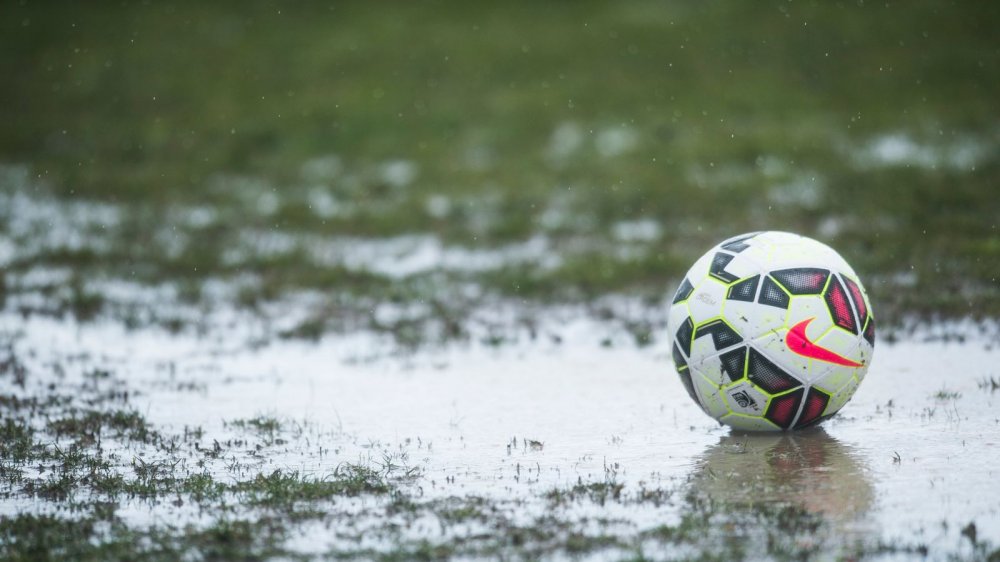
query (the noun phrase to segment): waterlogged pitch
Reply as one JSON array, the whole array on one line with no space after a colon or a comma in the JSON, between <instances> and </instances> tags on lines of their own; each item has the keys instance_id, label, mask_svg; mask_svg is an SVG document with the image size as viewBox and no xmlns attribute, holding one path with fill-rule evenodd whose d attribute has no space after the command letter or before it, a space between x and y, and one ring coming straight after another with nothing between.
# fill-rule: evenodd
<instances>
[{"instance_id":1,"label":"waterlogged pitch","mask_svg":"<svg viewBox=\"0 0 1000 562\"><path fill-rule=\"evenodd\" d=\"M815 240L784 232L762 232L741 235L724 241L704 254L688 271L675 294L669 314L668 333L672 335L673 359L680 379L688 393L708 415L732 427L745 430L770 431L805 428L818 423L838 412L854 394L869 368L875 345L874 317L864 289L854 270L834 250Z\"/></svg>"},{"instance_id":2,"label":"waterlogged pitch","mask_svg":"<svg viewBox=\"0 0 1000 562\"><path fill-rule=\"evenodd\" d=\"M1000 178L1000 2L660 2L318 2L25 2L0 2L0 560L631 560L997 560L1000 555L999 339ZM795 231L837 249L851 264L807 258L756 269L789 248L771 234L727 242L686 276L703 251L737 232ZM743 434L706 417L699 404L720 418L783 431ZM878 316L878 355L872 363L873 309Z\"/></svg>"}]
</instances>

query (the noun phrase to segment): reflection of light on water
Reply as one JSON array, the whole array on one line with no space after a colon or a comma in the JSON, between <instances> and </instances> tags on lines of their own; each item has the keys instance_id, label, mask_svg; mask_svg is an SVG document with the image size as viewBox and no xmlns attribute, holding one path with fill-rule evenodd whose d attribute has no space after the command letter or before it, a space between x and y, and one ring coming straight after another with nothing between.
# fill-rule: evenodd
<instances>
[{"instance_id":1,"label":"reflection of light on water","mask_svg":"<svg viewBox=\"0 0 1000 562\"><path fill-rule=\"evenodd\" d=\"M928 169L949 168L962 171L974 170L976 166L987 159L992 149L989 140L968 136L937 143L921 142L904 133L891 133L874 138L864 147L851 149L854 163L863 168L890 166L913 166Z\"/></svg>"},{"instance_id":2,"label":"reflection of light on water","mask_svg":"<svg viewBox=\"0 0 1000 562\"><path fill-rule=\"evenodd\" d=\"M98 254L106 253L113 244L116 231L122 221L122 210L114 205L93 201L67 200L59 199L48 193L45 185L33 178L26 166L0 165L0 224L4 228L0 235L0 265L47 251L63 249L71 251L88 250Z\"/></svg>"},{"instance_id":3,"label":"reflection of light on water","mask_svg":"<svg viewBox=\"0 0 1000 562\"><path fill-rule=\"evenodd\" d=\"M853 449L833 438L821 428L792 434L756 434L734 433L723 436L699 457L691 481L693 497L707 500L727 518L739 521L748 516L758 521L762 514L781 513L770 508L784 509L808 519L814 519L817 528L813 530L811 540L841 544L847 539L863 539L875 530L865 521L874 504L874 488L866 469ZM787 514L777 517L780 523Z\"/></svg>"}]
</instances>

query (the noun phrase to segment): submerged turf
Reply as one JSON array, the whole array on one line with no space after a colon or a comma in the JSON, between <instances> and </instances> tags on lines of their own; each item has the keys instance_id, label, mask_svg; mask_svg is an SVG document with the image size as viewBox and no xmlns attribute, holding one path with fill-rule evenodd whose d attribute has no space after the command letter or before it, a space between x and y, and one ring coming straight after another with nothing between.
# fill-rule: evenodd
<instances>
[{"instance_id":1,"label":"submerged turf","mask_svg":"<svg viewBox=\"0 0 1000 562\"><path fill-rule=\"evenodd\" d=\"M4 421L0 444L2 496L7 503L40 502L0 519L0 555L6 560L240 559L431 560L454 557L525 560L544 558L593 556L622 560L732 560L745 559L800 560L833 555L839 559L878 559L883 556L925 556L929 549L923 542L883 542L827 513L804 506L798 498L741 500L751 494L721 494L718 479L728 477L708 469L696 470L686 482L653 485L620 483L618 464L606 465L602 477L544 491L536 497L484 498L455 489L453 494L426 499L422 488L433 484L392 447L383 447L381 458L358 464L333 458L336 468L325 475L304 474L294 470L265 468L269 457L286 445L302 448L318 436L299 424L264 416L225 423L241 432L223 441L195 426L173 435L153 429L122 395L110 398L100 387L84 382L41 402L5 394L0 401ZM994 560L1000 553L990 542L976 538L974 523L961 532L970 541L955 556ZM637 527L620 510L665 508L664 522ZM164 510L176 515L137 525L134 510ZM714 453L728 457L746 450L746 437L734 436L729 444L735 447ZM414 535L412 528L430 522L435 533ZM304 531L324 538L318 542L297 542ZM109 374L102 384L122 388L125 382Z\"/></svg>"},{"instance_id":2,"label":"submerged turf","mask_svg":"<svg viewBox=\"0 0 1000 562\"><path fill-rule=\"evenodd\" d=\"M961 504L970 498L956 491L965 476L980 482L991 451L974 443L988 441L996 421L988 414L996 377L956 377L943 386L922 384L926 392L873 407L870 401L833 421L833 429L886 435L894 445L866 441L867 453L818 429L783 436L707 433L708 419L677 414L678 398L694 411L681 389L652 403L669 412L656 422L658 432L638 431L623 436L636 444L622 450L622 436L580 442L551 429L544 442L533 436L481 445L483 435L454 418L442 428L393 443L372 440L365 419L358 436L272 413L222 418L213 409L248 387L227 382L227 363L264 358L247 349L231 357L209 343L204 349L224 355L205 367L200 354L176 367L170 360L159 375L145 378L122 367L115 353L88 355L73 348L51 355L34 340L5 329L0 338L0 499L0 558L16 560L242 559L429 560L455 558L527 560L593 557L620 560L784 560L837 559L870 560L919 558L992 561L999 556L988 511L974 510L976 521L951 509L921 515L936 529L933 536L907 525L903 536L880 529L889 519L877 504L898 502L902 483L906 495L927 493L926 485ZM937 432L953 436L947 457L978 466L976 471L945 461L948 477L903 446L899 425L911 436ZM685 459L654 443L705 440L711 445ZM308 394L316 394L322 409L335 408L341 398L307 376ZM272 390L297 383L289 363L260 387ZM379 415L393 416L393 389L375 393ZM469 447L474 455L443 469L442 458ZM617 372L600 384L644 387ZM375 377L374 388L385 382L375 370L349 372L344 386L354 377ZM585 399L588 393L610 390L582 387L557 394ZM210 379L211 391L183 381L194 373ZM632 368L619 351L605 351L614 367ZM448 374L433 371L413 374L426 385ZM537 392L524 376L515 379L520 392ZM685 465L678 476L659 475L678 463ZM885 468L905 465L908 471L893 478ZM315 366L319 378L332 375L327 364ZM287 345L295 352L322 347L296 344ZM212 412L187 411L186 400ZM543 397L534 405L565 407ZM278 403L261 397L252 408ZM405 385L406 372L390 375ZM253 369L243 367L239 376L251 377ZM568 382L587 376L574 370ZM161 334L161 345L175 339ZM125 356L135 342L126 340Z\"/></svg>"}]
</instances>

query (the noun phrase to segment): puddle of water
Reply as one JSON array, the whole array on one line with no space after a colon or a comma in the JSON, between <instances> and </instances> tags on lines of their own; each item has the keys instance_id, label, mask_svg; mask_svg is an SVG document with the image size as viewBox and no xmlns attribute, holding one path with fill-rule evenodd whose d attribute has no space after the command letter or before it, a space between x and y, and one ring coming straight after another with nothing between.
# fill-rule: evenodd
<instances>
[{"instance_id":1,"label":"puddle of water","mask_svg":"<svg viewBox=\"0 0 1000 562\"><path fill-rule=\"evenodd\" d=\"M628 487L675 487L697 491L722 504L789 503L826 520L839 534L830 540L900 540L946 550L961 542L960 527L974 520L981 538L1000 539L1000 473L1000 394L979 386L1000 358L1000 349L986 341L948 342L915 338L893 345L880 344L875 362L853 400L819 432L745 437L713 424L687 397L671 369L665 348L600 347L601 327L583 320L561 325L562 343L515 344L496 350L472 345L419 354L405 360L357 361L385 350L380 339L366 335L323 339L319 344L280 341L255 350L226 347L235 334L204 338L170 336L151 330L128 332L113 324L72 325L38 318L25 321L6 316L3 323L24 332L18 344L33 362L47 363L85 354L117 368L140 393L131 402L156 426L175 430L200 425L213 437L233 434L224 422L263 414L312 426L312 447L270 452L266 466L319 475L331 473L339 463L371 457L386 448L400 451L423 472L418 484L427 498L479 496L506 502L518 499L521 514L544 512L542 494L553 488L612 478ZM676 506L578 505L580 514L616 517L639 530L676 519ZM122 513L143 523L182 513L170 506L132 506ZM296 539L321 550L330 546L322 536ZM418 526L410 533L438 532L436 525Z\"/></svg>"},{"instance_id":2,"label":"puddle of water","mask_svg":"<svg viewBox=\"0 0 1000 562\"><path fill-rule=\"evenodd\" d=\"M493 270L512 265L524 263L538 263L540 267L554 268L562 261L552 252L549 240L543 236L535 236L523 243L511 244L493 249L472 249L445 245L434 235L407 235L379 240L351 238L312 240L308 245L310 254L316 263L324 265L343 265L351 269L368 271L396 279L434 271L454 271L477 272Z\"/></svg>"},{"instance_id":3,"label":"puddle of water","mask_svg":"<svg viewBox=\"0 0 1000 562\"><path fill-rule=\"evenodd\" d=\"M978 164L984 163L996 147L994 143L983 139L967 136L962 137L938 144L923 143L904 133L891 133L874 138L865 146L851 151L855 165L863 168L893 166L910 166L927 169L949 168L962 171L975 169Z\"/></svg>"},{"instance_id":4,"label":"puddle of water","mask_svg":"<svg viewBox=\"0 0 1000 562\"><path fill-rule=\"evenodd\" d=\"M0 266L6 265L17 258L21 259L46 250L60 249L73 250L89 249L98 253L105 252L112 245L116 231L122 220L121 209L115 205L86 201L64 201L46 195L29 174L26 167L0 165L0 223L3 227L0 237Z\"/></svg>"},{"instance_id":5,"label":"puddle of water","mask_svg":"<svg viewBox=\"0 0 1000 562\"><path fill-rule=\"evenodd\" d=\"M484 249L447 244L433 234L409 234L385 238L333 237L293 231L244 229L220 258L221 264L236 266L250 259L278 257L302 249L314 264L325 267L342 266L354 270L363 270L394 279L436 271L483 272L526 263L549 269L557 267L563 261L548 237L540 234L518 243ZM44 193L44 189L33 182L25 166L7 166L0 169L0 194L0 219L6 227L0 235L0 266L18 259L23 260L42 251L86 249L102 255L121 242L119 228L128 208L105 203L61 200ZM199 235L200 231L218 220L218 209L202 206L176 206L170 208L157 227L153 240L164 257L175 258L181 255ZM616 225L620 241L642 243L660 236L660 226L650 220ZM396 183L406 183L411 164L402 161L385 164ZM250 191L264 197L275 197L274 193L262 187ZM316 206L322 209L336 204L330 200ZM597 243L592 242L579 249L584 251Z\"/></svg>"}]
</instances>

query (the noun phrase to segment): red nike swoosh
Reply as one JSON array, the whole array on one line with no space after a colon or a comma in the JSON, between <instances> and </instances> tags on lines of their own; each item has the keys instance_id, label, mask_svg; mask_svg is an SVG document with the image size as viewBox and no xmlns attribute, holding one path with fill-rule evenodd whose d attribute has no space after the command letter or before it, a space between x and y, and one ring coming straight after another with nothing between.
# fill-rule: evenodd
<instances>
[{"instance_id":1,"label":"red nike swoosh","mask_svg":"<svg viewBox=\"0 0 1000 562\"><path fill-rule=\"evenodd\" d=\"M785 338L785 342L789 349L795 353L806 357L849 367L859 367L863 364L851 360L813 342L806 336L806 327L816 318L810 318L800 322L791 328L787 333Z\"/></svg>"}]
</instances>

